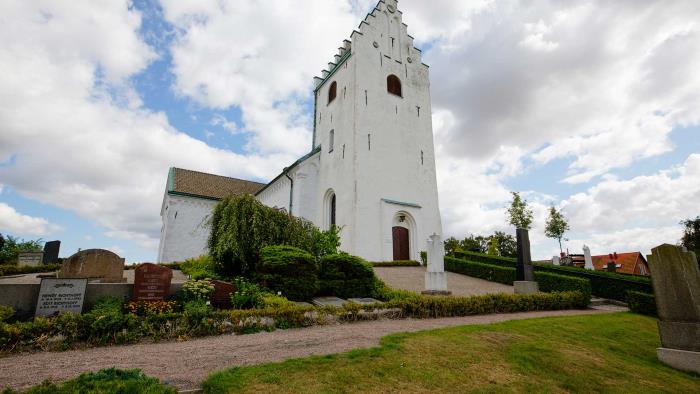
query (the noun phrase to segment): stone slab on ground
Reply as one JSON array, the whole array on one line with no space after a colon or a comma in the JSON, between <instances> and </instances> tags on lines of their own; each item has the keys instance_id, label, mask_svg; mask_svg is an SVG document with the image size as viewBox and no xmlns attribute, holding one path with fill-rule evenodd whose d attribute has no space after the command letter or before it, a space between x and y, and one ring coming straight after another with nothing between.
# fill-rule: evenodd
<instances>
[{"instance_id":1,"label":"stone slab on ground","mask_svg":"<svg viewBox=\"0 0 700 394\"><path fill-rule=\"evenodd\" d=\"M349 298L348 301L359 304L365 305L369 305L374 304L382 302L378 300L373 298L367 297L363 298Z\"/></svg>"},{"instance_id":2,"label":"stone slab on ground","mask_svg":"<svg viewBox=\"0 0 700 394\"><path fill-rule=\"evenodd\" d=\"M342 307L347 301L343 299L336 297L329 296L325 297L316 297L312 299L313 305L320 306L327 306Z\"/></svg>"},{"instance_id":3,"label":"stone slab on ground","mask_svg":"<svg viewBox=\"0 0 700 394\"><path fill-rule=\"evenodd\" d=\"M514 281L514 294L536 294L539 290L538 283L534 281Z\"/></svg>"},{"instance_id":4,"label":"stone slab on ground","mask_svg":"<svg viewBox=\"0 0 700 394\"><path fill-rule=\"evenodd\" d=\"M182 342L145 343L125 346L114 346L55 352L24 353L3 357L0 363L0 386L21 389L30 387L50 378L56 381L71 379L82 373L113 367L124 369L138 368L148 375L177 384L179 389L194 389L214 371L236 366L252 365L314 355L324 355L377 346L382 337L389 334L465 325L497 323L505 321L558 316L591 315L610 312L589 309L585 310L544 311L430 319L406 319L390 320L386 319L348 324L327 325L243 335L225 335L200 338Z\"/></svg>"},{"instance_id":5,"label":"stone slab on ground","mask_svg":"<svg viewBox=\"0 0 700 394\"><path fill-rule=\"evenodd\" d=\"M660 361L674 368L681 370L700 374L700 352L666 348L661 347L657 349L657 356Z\"/></svg>"},{"instance_id":6,"label":"stone slab on ground","mask_svg":"<svg viewBox=\"0 0 700 394\"><path fill-rule=\"evenodd\" d=\"M294 303L298 306L314 306L310 303L301 301L295 301Z\"/></svg>"}]
</instances>

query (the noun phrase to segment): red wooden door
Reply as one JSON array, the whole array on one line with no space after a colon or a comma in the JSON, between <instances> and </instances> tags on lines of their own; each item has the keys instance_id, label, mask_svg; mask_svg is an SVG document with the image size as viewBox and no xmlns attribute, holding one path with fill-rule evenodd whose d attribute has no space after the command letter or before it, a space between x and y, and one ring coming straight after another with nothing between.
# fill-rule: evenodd
<instances>
[{"instance_id":1,"label":"red wooden door","mask_svg":"<svg viewBox=\"0 0 700 394\"><path fill-rule=\"evenodd\" d=\"M393 260L409 260L409 232L407 228L397 226L392 228L393 242Z\"/></svg>"}]
</instances>

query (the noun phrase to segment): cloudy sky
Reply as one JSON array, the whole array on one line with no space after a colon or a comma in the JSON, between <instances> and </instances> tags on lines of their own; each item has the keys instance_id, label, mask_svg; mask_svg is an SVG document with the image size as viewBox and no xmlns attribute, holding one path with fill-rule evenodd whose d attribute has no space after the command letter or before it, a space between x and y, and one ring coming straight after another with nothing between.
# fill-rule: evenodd
<instances>
[{"instance_id":1,"label":"cloudy sky","mask_svg":"<svg viewBox=\"0 0 700 394\"><path fill-rule=\"evenodd\" d=\"M161 224L159 212L169 166L175 166L265 182L311 148L312 81L376 2L367 0L106 1L40 1L4 0L0 7L0 106L0 232L23 238L62 239L62 256L81 248L104 247L120 253L130 261L155 261ZM680 220L700 213L700 1L531 1L401 0L398 5L430 68L440 201L445 235L461 236L510 230L503 214L512 190L522 192L534 208L533 257L542 258L558 252L557 242L542 235L547 206L561 207L572 225L565 245L577 253L585 242L595 254L649 249L662 242L676 243L681 233Z\"/></svg>"}]
</instances>

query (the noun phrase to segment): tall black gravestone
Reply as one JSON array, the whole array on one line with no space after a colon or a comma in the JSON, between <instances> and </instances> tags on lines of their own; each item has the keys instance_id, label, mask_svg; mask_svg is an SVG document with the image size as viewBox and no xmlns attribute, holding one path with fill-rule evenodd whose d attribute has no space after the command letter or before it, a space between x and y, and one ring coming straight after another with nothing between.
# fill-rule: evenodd
<instances>
[{"instance_id":1,"label":"tall black gravestone","mask_svg":"<svg viewBox=\"0 0 700 394\"><path fill-rule=\"evenodd\" d=\"M530 245L528 231L527 229L517 229L516 232L518 256L517 258L516 275L516 281L534 281L533 267L531 262Z\"/></svg>"},{"instance_id":2,"label":"tall black gravestone","mask_svg":"<svg viewBox=\"0 0 700 394\"><path fill-rule=\"evenodd\" d=\"M52 264L58 261L60 246L60 241L56 240L54 241L50 241L45 243L44 250L44 255L43 260L44 264Z\"/></svg>"}]
</instances>

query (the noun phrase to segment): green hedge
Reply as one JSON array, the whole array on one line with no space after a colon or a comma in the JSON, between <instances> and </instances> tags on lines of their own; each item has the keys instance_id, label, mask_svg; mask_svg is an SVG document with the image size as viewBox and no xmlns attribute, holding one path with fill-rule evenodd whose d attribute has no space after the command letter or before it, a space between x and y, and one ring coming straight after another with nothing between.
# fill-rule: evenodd
<instances>
[{"instance_id":1,"label":"green hedge","mask_svg":"<svg viewBox=\"0 0 700 394\"><path fill-rule=\"evenodd\" d=\"M122 370L114 368L108 368L96 372L84 373L76 378L57 384L50 381L46 381L25 391L21 391L26 394L64 394L87 393L138 393L161 394L176 394L177 390L160 383L157 378L149 377L144 374L138 369ZM19 393L13 390L8 389L2 393L12 394Z\"/></svg>"},{"instance_id":2,"label":"green hedge","mask_svg":"<svg viewBox=\"0 0 700 394\"><path fill-rule=\"evenodd\" d=\"M462 274L473 277L484 279L489 281L512 285L516 278L516 269L513 267L508 267L477 262L446 256L444 260L445 262L445 270Z\"/></svg>"},{"instance_id":3,"label":"green hedge","mask_svg":"<svg viewBox=\"0 0 700 394\"><path fill-rule=\"evenodd\" d=\"M560 274L588 279L591 284L592 294L599 297L625 301L628 291L635 291L654 294L650 278L640 276L636 277L601 271L594 271L581 268L573 267L556 266L544 264L534 264L535 270Z\"/></svg>"},{"instance_id":4,"label":"green hedge","mask_svg":"<svg viewBox=\"0 0 700 394\"><path fill-rule=\"evenodd\" d=\"M652 316L657 316L657 311L654 294L652 294L635 291L628 291L627 294L626 301L630 310L636 313Z\"/></svg>"},{"instance_id":5,"label":"green hedge","mask_svg":"<svg viewBox=\"0 0 700 394\"><path fill-rule=\"evenodd\" d=\"M586 279L546 272L535 272L535 280L538 284L539 290L543 292L579 291L583 294L584 298L590 302L591 296L591 285L590 281Z\"/></svg>"},{"instance_id":6,"label":"green hedge","mask_svg":"<svg viewBox=\"0 0 700 394\"><path fill-rule=\"evenodd\" d=\"M509 267L516 267L517 263L517 259L515 258L497 256L489 255L481 253L473 252L465 250L458 249L453 252L455 258L465 259L470 261L502 266Z\"/></svg>"},{"instance_id":7,"label":"green hedge","mask_svg":"<svg viewBox=\"0 0 700 394\"><path fill-rule=\"evenodd\" d=\"M314 257L308 252L292 246L280 245L278 246L268 246L263 248L260 253L260 261L257 266L257 270L263 285L276 292L280 292L290 300L303 301L308 300L314 296L319 290L318 267Z\"/></svg>"},{"instance_id":8,"label":"green hedge","mask_svg":"<svg viewBox=\"0 0 700 394\"><path fill-rule=\"evenodd\" d=\"M370 264L374 267L393 267L416 266L421 266L421 264L414 260L397 260L393 261L385 261L371 262Z\"/></svg>"},{"instance_id":9,"label":"green hedge","mask_svg":"<svg viewBox=\"0 0 700 394\"><path fill-rule=\"evenodd\" d=\"M340 253L327 255L322 258L319 277L321 287L320 294L325 295L334 295L341 298L364 297L368 297L374 293L375 279L374 272L370 264L358 257L347 254Z\"/></svg>"},{"instance_id":10,"label":"green hedge","mask_svg":"<svg viewBox=\"0 0 700 394\"><path fill-rule=\"evenodd\" d=\"M58 270L61 268L61 264L46 264L35 267L27 266L7 265L0 265L0 276L13 275L26 274L33 273L50 272Z\"/></svg>"}]
</instances>

